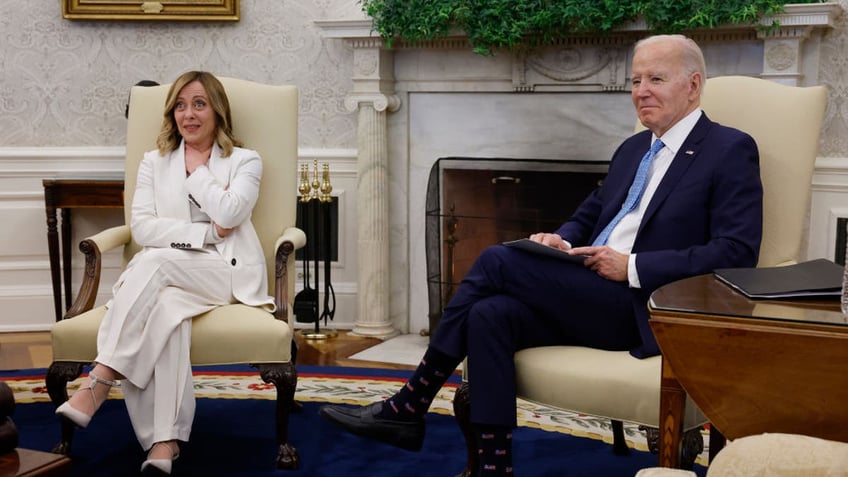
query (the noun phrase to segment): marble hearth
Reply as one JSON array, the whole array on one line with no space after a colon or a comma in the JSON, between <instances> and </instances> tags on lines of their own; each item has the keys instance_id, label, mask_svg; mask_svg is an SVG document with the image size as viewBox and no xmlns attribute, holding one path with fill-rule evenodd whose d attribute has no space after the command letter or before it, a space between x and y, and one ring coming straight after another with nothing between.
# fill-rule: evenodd
<instances>
[{"instance_id":1,"label":"marble hearth","mask_svg":"<svg viewBox=\"0 0 848 477\"><path fill-rule=\"evenodd\" d=\"M352 48L354 72L346 106L358 114L357 174L358 234L358 305L354 333L385 338L401 333L428 330L427 278L424 241L426 188L429 171L438 158L452 156L554 159L606 161L622 139L631 134L637 122L629 98L629 62L633 43L647 34L643 25L637 24L609 36L571 38L523 56L504 51L488 57L473 54L462 36L413 45L397 44L390 51L372 31L369 19L316 22L327 37L344 39ZM758 76L793 85L818 85L818 60L821 35L841 12L839 4L791 5L779 18L780 28L766 33L754 27L721 28L691 34L704 50L709 76L732 75Z\"/></svg>"}]
</instances>

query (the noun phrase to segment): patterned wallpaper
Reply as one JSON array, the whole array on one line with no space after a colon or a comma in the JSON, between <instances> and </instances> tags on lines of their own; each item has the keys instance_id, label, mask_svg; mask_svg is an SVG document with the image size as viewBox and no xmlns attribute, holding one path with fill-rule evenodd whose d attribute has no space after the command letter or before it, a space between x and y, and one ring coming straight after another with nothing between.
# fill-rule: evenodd
<instances>
[{"instance_id":1,"label":"patterned wallpaper","mask_svg":"<svg viewBox=\"0 0 848 477\"><path fill-rule=\"evenodd\" d=\"M162 23L82 22L62 20L60 1L1 0L0 5L0 147L122 146L125 141L124 109L129 86L144 78L168 83L188 69L205 69L219 75L234 76L261 82L296 84L300 92L300 146L319 148L355 148L355 116L345 110L342 100L351 87L352 53L342 41L322 39L313 20L362 17L358 0L242 0L240 21L235 23ZM820 80L829 86L831 95L820 152L822 157L848 157L848 14L843 14L833 31L824 36ZM848 0L837 1L848 10Z\"/></svg>"},{"instance_id":2,"label":"patterned wallpaper","mask_svg":"<svg viewBox=\"0 0 848 477\"><path fill-rule=\"evenodd\" d=\"M821 62L819 78L821 83L826 84L829 88L829 103L825 119L819 156L826 157L848 157L848 0L838 0L845 11L837 21L834 29L824 37L822 45Z\"/></svg>"},{"instance_id":3,"label":"patterned wallpaper","mask_svg":"<svg viewBox=\"0 0 848 477\"><path fill-rule=\"evenodd\" d=\"M344 108L343 99L351 87L352 54L341 40L323 40L313 20L362 17L356 0L247 0L241 2L241 21L233 23L176 23L85 22L64 20L61 15L61 3L56 0L1 0L0 5L0 147L122 146L125 142L125 106L129 88L139 80L151 79L161 83L171 82L182 72L192 69L203 69L222 76L233 76L265 83L294 84L299 87L299 141L301 147L328 148L355 148L355 116Z\"/></svg>"}]
</instances>

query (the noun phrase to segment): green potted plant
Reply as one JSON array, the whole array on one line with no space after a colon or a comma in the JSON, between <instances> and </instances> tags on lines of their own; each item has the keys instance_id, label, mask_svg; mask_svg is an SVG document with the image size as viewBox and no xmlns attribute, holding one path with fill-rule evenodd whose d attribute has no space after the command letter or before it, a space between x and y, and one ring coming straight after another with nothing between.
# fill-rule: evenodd
<instances>
[{"instance_id":1,"label":"green potted plant","mask_svg":"<svg viewBox=\"0 0 848 477\"><path fill-rule=\"evenodd\" d=\"M675 33L730 24L747 25L757 24L761 18L782 12L786 3L823 3L819 0L796 0L789 2L778 0L361 0L363 11L373 19L374 29L390 46L393 40L412 42L442 38L456 31L463 31L476 54L492 54L495 49L544 44L566 35L592 33L607 33L640 19L644 20L649 30L655 33Z\"/></svg>"}]
</instances>

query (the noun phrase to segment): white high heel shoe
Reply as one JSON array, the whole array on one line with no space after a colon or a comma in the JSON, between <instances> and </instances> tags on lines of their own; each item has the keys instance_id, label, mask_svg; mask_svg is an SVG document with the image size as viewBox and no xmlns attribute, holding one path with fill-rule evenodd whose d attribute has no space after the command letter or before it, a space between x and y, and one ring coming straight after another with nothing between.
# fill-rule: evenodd
<instances>
[{"instance_id":1,"label":"white high heel shoe","mask_svg":"<svg viewBox=\"0 0 848 477\"><path fill-rule=\"evenodd\" d=\"M152 476L171 475L173 462L179 457L179 445L174 441L163 441L157 442L151 448L151 452L156 445L164 445L168 447L171 453L171 459L148 459L143 462L141 468L142 475L147 476Z\"/></svg>"},{"instance_id":2,"label":"white high heel shoe","mask_svg":"<svg viewBox=\"0 0 848 477\"><path fill-rule=\"evenodd\" d=\"M68 400L56 409L54 413L70 421L77 426L81 428L86 428L92 417L72 407ZM98 383L106 385L110 387L120 387L120 382L116 380L104 380L91 373L87 376L90 378L87 388L89 391L94 404L94 412L96 413L103 401L98 402L94 389ZM80 388L77 392L81 391L84 388Z\"/></svg>"}]
</instances>

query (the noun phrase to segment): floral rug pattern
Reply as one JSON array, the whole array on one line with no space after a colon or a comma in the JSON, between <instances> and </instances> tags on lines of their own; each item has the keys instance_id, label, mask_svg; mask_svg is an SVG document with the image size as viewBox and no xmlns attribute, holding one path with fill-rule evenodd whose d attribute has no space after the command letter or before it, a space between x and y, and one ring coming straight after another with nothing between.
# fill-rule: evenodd
<instances>
[{"instance_id":1,"label":"floral rug pattern","mask_svg":"<svg viewBox=\"0 0 848 477\"><path fill-rule=\"evenodd\" d=\"M399 378L389 377L328 375L311 373L299 373L295 399L306 402L343 403L361 405L390 397L405 380ZM612 431L609 419L565 411L522 400L517 403L519 425L612 443ZM195 395L200 398L239 399L275 399L274 385L262 382L257 373L204 371L194 373ZM42 375L25 377L3 378L11 388L18 403L39 402L50 402ZM453 415L452 398L457 385L449 383L442 388L430 408L430 412L446 415ZM648 451L645 433L634 424L624 423L625 436L629 447L641 451ZM707 465L708 445L708 433L702 430L704 441L704 452L695 460L702 465ZM85 381L84 375L68 385L69 393ZM122 399L120 388L113 388L109 398Z\"/></svg>"}]
</instances>

